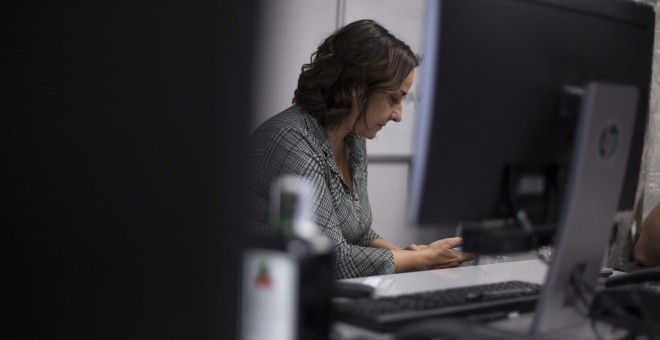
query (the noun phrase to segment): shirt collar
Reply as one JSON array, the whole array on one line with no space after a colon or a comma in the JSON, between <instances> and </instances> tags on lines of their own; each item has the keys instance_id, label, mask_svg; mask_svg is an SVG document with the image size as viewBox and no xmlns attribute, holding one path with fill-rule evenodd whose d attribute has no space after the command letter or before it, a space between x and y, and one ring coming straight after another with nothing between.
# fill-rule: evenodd
<instances>
[{"instance_id":1,"label":"shirt collar","mask_svg":"<svg viewBox=\"0 0 660 340\"><path fill-rule=\"evenodd\" d=\"M297 110L304 113L306 123L311 134L321 147L327 159L333 159L332 151L327 131L317 119L300 107L296 106ZM364 138L353 134L347 137L346 140L350 155L349 163L360 163L364 161L366 152L366 148L364 146Z\"/></svg>"}]
</instances>

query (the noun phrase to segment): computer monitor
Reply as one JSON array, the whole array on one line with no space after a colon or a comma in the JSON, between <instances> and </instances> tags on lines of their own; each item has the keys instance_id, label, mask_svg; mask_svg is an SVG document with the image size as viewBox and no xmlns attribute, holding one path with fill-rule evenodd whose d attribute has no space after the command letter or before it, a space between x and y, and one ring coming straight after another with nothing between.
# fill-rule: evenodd
<instances>
[{"instance_id":1,"label":"computer monitor","mask_svg":"<svg viewBox=\"0 0 660 340\"><path fill-rule=\"evenodd\" d=\"M653 38L654 14L650 7L624 1L590 0L524 1L472 0L430 2L425 35L425 46L420 74L420 105L412 167L412 177L408 211L410 222L415 225L454 226L459 223L515 218L519 210L524 210L535 226L553 226L557 221L570 165L580 95L589 82L599 82L630 85L639 89L639 104L635 112L633 137L622 190L618 200L617 210L630 210L634 203L648 111Z\"/></svg>"},{"instance_id":2,"label":"computer monitor","mask_svg":"<svg viewBox=\"0 0 660 340\"><path fill-rule=\"evenodd\" d=\"M441 227L463 225L466 250L497 252L528 249L553 241L555 251L534 326L535 332L544 332L570 322L557 316L559 310L574 310L576 302L565 287L570 280L580 280L591 286L595 282L616 211L630 209L634 203L647 118L655 19L652 8L629 1L600 0L442 0L428 2L424 49L420 74L420 97L408 211L409 222L414 225Z\"/></svg>"}]
</instances>

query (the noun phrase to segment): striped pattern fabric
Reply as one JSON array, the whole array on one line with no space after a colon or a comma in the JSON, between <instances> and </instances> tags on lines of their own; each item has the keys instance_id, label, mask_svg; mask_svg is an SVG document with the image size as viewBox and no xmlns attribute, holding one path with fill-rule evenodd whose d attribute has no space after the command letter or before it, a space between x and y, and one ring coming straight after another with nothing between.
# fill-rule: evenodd
<instances>
[{"instance_id":1,"label":"striped pattern fabric","mask_svg":"<svg viewBox=\"0 0 660 340\"><path fill-rule=\"evenodd\" d=\"M316 119L299 107L294 105L263 123L250 138L250 160L254 173L249 182L248 199L251 204L250 224L253 229L259 231L266 231L270 229L269 199L271 187L279 177L286 175L297 175L305 177L312 185L311 219L321 233L330 239L335 257L335 270L334 275L337 279L394 273L394 262L392 252L387 249L367 247L373 240L380 237L371 228L372 218L367 189L367 175L366 142L364 138L352 135L346 138L349 151L349 162L353 183L353 195L343 180L336 165L326 130Z\"/></svg>"}]
</instances>

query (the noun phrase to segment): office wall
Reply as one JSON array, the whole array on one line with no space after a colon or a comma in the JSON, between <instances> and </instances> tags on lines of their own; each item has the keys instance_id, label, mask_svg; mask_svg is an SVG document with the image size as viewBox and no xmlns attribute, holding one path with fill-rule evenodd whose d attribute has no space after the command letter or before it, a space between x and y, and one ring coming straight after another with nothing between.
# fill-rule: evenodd
<instances>
[{"instance_id":1,"label":"office wall","mask_svg":"<svg viewBox=\"0 0 660 340\"><path fill-rule=\"evenodd\" d=\"M261 17L262 27L255 83L256 103L256 112L251 124L252 128L290 105L302 64L308 62L311 54L322 39L344 23L363 18L371 18L380 22L408 42L417 53L421 43L421 24L426 0L405 1L391 0L374 1L370 0L273 0L266 3ZM450 235L452 231L419 230L406 225L404 218L408 186L408 168L411 151L410 137L415 116L415 104L412 100L406 103L404 123L388 125L387 131L380 132L383 140L369 141L369 189L374 219L373 228L385 238L398 245L426 242L435 238ZM660 201L660 146L660 112L660 46L657 42L660 35L657 31L649 124L640 185L640 208L644 215ZM638 0L644 3L658 7L658 0ZM419 36L415 36L416 27L420 27Z\"/></svg>"},{"instance_id":2,"label":"office wall","mask_svg":"<svg viewBox=\"0 0 660 340\"><path fill-rule=\"evenodd\" d=\"M644 181L643 188L644 193L643 198L643 215L646 216L654 206L660 203L660 14L660 1L654 0L646 0L645 2L655 7L656 11L656 25L653 66L653 72L651 88L649 127L647 131L646 149L644 155L644 163L642 169L644 172L642 177Z\"/></svg>"},{"instance_id":3,"label":"office wall","mask_svg":"<svg viewBox=\"0 0 660 340\"><path fill-rule=\"evenodd\" d=\"M322 40L337 28L337 1L319 0L271 0L262 2L261 23L258 42L258 57L256 69L255 90L255 114L251 123L252 130L268 118L280 112L290 106L302 65L309 62L311 55Z\"/></svg>"},{"instance_id":4,"label":"office wall","mask_svg":"<svg viewBox=\"0 0 660 340\"><path fill-rule=\"evenodd\" d=\"M321 40L344 24L360 19L374 19L407 42L416 53L420 52L421 43L422 19L426 0L403 1L395 0L340 0L336 1L320 0L273 0L264 4L261 15L261 29L259 41L259 58L256 69L255 90L257 101L251 129L255 128L263 121L291 105L301 66L308 61ZM412 148L411 144L415 105L414 96L415 83L408 99L404 104L404 122L397 124L389 124L386 130L379 133L377 140L369 141L368 148L370 156L369 190L374 218L373 228L385 238L398 245L406 245L413 242L428 242L436 231L430 230L419 230L405 226L404 219L408 177L408 166Z\"/></svg>"},{"instance_id":5,"label":"office wall","mask_svg":"<svg viewBox=\"0 0 660 340\"><path fill-rule=\"evenodd\" d=\"M380 0L376 2L372 0L347 0L343 16L344 23L348 23L363 19L371 19L376 21L392 32L400 39L407 43L416 55L421 56L422 52L425 0L404 1L396 0ZM390 124L373 139L367 142L368 152L372 159L404 161L412 155L412 138L415 121L419 73L409 92L403 102L403 116L402 121L396 124Z\"/></svg>"},{"instance_id":6,"label":"office wall","mask_svg":"<svg viewBox=\"0 0 660 340\"><path fill-rule=\"evenodd\" d=\"M369 162L369 196L372 204L373 220L373 228L385 239L400 246L404 246L414 243L429 243L429 241L447 237L454 236L455 229L418 228L410 225L405 222L408 186L409 162Z\"/></svg>"}]
</instances>

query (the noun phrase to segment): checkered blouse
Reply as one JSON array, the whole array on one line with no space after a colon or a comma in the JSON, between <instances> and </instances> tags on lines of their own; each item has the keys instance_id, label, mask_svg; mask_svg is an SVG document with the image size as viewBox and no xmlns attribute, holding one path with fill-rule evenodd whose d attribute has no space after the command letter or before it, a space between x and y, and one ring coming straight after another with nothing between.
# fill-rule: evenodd
<instances>
[{"instance_id":1,"label":"checkered blouse","mask_svg":"<svg viewBox=\"0 0 660 340\"><path fill-rule=\"evenodd\" d=\"M317 120L299 107L294 105L263 123L250 137L251 149L250 158L256 168L255 177L249 183L249 200L254 204L251 219L252 226L258 230L268 230L270 225L269 198L271 185L281 176L291 174L303 176L311 182L313 187L312 202L310 202L311 218L321 232L331 240L336 260L334 278L347 278L394 273L394 260L391 251L387 249L367 247L371 242L379 237L371 228L372 218L367 189L367 175L366 142L363 137L353 136L346 137L349 150L349 164L353 181L353 195L343 180L336 166L326 130Z\"/></svg>"}]
</instances>

